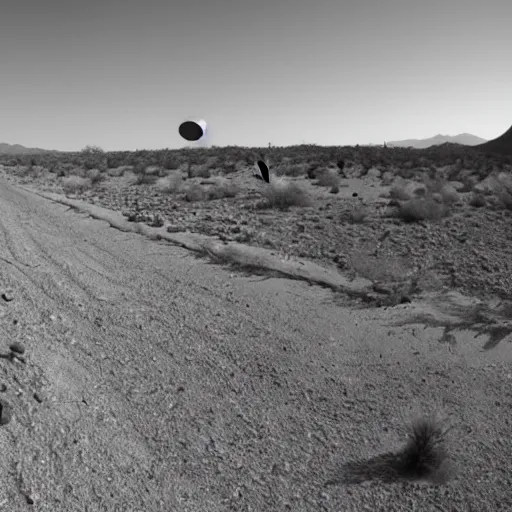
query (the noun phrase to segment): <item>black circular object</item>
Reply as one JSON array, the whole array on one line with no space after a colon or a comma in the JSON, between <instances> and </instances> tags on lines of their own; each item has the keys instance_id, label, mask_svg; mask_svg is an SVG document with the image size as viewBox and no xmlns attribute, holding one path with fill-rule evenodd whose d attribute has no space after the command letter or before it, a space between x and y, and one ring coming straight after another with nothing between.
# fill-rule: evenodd
<instances>
[{"instance_id":1,"label":"black circular object","mask_svg":"<svg viewBox=\"0 0 512 512\"><path fill-rule=\"evenodd\" d=\"M188 141L198 141L204 136L204 132L202 127L197 123L193 121L186 121L180 125L179 130L181 137Z\"/></svg>"},{"instance_id":2,"label":"black circular object","mask_svg":"<svg viewBox=\"0 0 512 512\"><path fill-rule=\"evenodd\" d=\"M358 193L356 192L355 191L352 195L352 197L358 197Z\"/></svg>"}]
</instances>

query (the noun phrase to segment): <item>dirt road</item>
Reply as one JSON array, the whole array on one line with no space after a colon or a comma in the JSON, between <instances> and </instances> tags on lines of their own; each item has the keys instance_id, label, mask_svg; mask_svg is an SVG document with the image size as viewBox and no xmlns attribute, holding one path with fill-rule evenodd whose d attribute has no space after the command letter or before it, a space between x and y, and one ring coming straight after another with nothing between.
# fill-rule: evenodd
<instances>
[{"instance_id":1,"label":"dirt road","mask_svg":"<svg viewBox=\"0 0 512 512\"><path fill-rule=\"evenodd\" d=\"M0 287L8 300L1 300L0 323L4 348L16 341L25 344L26 363L0 359L5 390L0 396L12 406L13 420L0 428L1 468L0 511L79 511L314 511L511 510L512 443L510 439L512 380L508 342L485 354L470 334L463 335L455 347L439 343L435 329L390 327L394 318L406 313L408 305L391 310L356 311L335 305L330 292L301 282L236 275L191 256L186 250L129 233L123 233L0 180ZM449 446L459 472L448 486L401 482L325 483L340 480L344 463L401 448L405 440L400 429L414 412L443 409L456 423Z\"/></svg>"}]
</instances>

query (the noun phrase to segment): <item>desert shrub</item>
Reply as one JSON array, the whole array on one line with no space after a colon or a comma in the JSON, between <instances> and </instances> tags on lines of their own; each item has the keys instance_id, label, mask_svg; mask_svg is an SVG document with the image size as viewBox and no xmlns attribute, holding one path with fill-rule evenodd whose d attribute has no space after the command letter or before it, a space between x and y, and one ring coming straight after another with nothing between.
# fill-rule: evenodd
<instances>
[{"instance_id":1,"label":"desert shrub","mask_svg":"<svg viewBox=\"0 0 512 512\"><path fill-rule=\"evenodd\" d=\"M285 164L280 166L275 170L275 174L279 176L299 177L305 175L307 167L305 164Z\"/></svg>"},{"instance_id":2,"label":"desert shrub","mask_svg":"<svg viewBox=\"0 0 512 512\"><path fill-rule=\"evenodd\" d=\"M340 179L337 173L333 172L329 170L325 170L325 171L317 175L317 182L314 184L323 187L334 187L339 185Z\"/></svg>"},{"instance_id":3,"label":"desert shrub","mask_svg":"<svg viewBox=\"0 0 512 512\"><path fill-rule=\"evenodd\" d=\"M189 202L195 202L207 200L208 196L206 192L200 185L195 184L187 188L185 195L185 200Z\"/></svg>"},{"instance_id":4,"label":"desert shrub","mask_svg":"<svg viewBox=\"0 0 512 512\"><path fill-rule=\"evenodd\" d=\"M498 200L499 205L504 208L512 211L512 193L506 190L499 190L496 195Z\"/></svg>"},{"instance_id":5,"label":"desert shrub","mask_svg":"<svg viewBox=\"0 0 512 512\"><path fill-rule=\"evenodd\" d=\"M404 186L395 185L390 189L389 193L389 197L392 199L400 201L406 201L411 199L411 195L410 194Z\"/></svg>"},{"instance_id":6,"label":"desert shrub","mask_svg":"<svg viewBox=\"0 0 512 512\"><path fill-rule=\"evenodd\" d=\"M266 187L265 187L263 192L264 200L261 206L264 207L274 208L282 210L286 210L290 207L295 206L310 206L312 202L310 197L298 184L284 181L273 181Z\"/></svg>"},{"instance_id":7,"label":"desert shrub","mask_svg":"<svg viewBox=\"0 0 512 512\"><path fill-rule=\"evenodd\" d=\"M319 174L320 173L321 165L322 164L315 162L311 162L308 166L306 170L306 175L308 179L316 179L318 173Z\"/></svg>"},{"instance_id":8,"label":"desert shrub","mask_svg":"<svg viewBox=\"0 0 512 512\"><path fill-rule=\"evenodd\" d=\"M160 165L165 169L170 170L174 170L179 168L179 164L175 156L168 154L163 154L160 158Z\"/></svg>"},{"instance_id":9,"label":"desert shrub","mask_svg":"<svg viewBox=\"0 0 512 512\"><path fill-rule=\"evenodd\" d=\"M470 206L478 208L486 206L487 203L486 198L484 194L477 193L473 193L469 201Z\"/></svg>"},{"instance_id":10,"label":"desert shrub","mask_svg":"<svg viewBox=\"0 0 512 512\"><path fill-rule=\"evenodd\" d=\"M359 224L364 223L368 215L368 211L364 208L362 207L358 207L353 210L354 211L349 212L348 218L349 222L355 224Z\"/></svg>"},{"instance_id":11,"label":"desert shrub","mask_svg":"<svg viewBox=\"0 0 512 512\"><path fill-rule=\"evenodd\" d=\"M219 183L214 186L208 191L208 195L209 199L213 199L232 198L238 194L239 190L234 184L228 183Z\"/></svg>"},{"instance_id":12,"label":"desert shrub","mask_svg":"<svg viewBox=\"0 0 512 512\"><path fill-rule=\"evenodd\" d=\"M108 167L108 163L107 156L101 148L97 146L86 146L81 152L82 162L85 169L92 169L97 168L105 171Z\"/></svg>"},{"instance_id":13,"label":"desert shrub","mask_svg":"<svg viewBox=\"0 0 512 512\"><path fill-rule=\"evenodd\" d=\"M125 168L123 167L118 167L114 168L108 169L107 174L112 177L119 177L123 175L124 174Z\"/></svg>"},{"instance_id":14,"label":"desert shrub","mask_svg":"<svg viewBox=\"0 0 512 512\"><path fill-rule=\"evenodd\" d=\"M135 177L134 185L152 185L156 183L158 179L158 176L151 174L147 174L143 173L145 174L136 174L136 179Z\"/></svg>"},{"instance_id":15,"label":"desert shrub","mask_svg":"<svg viewBox=\"0 0 512 512\"><path fill-rule=\"evenodd\" d=\"M72 193L83 192L87 190L91 187L91 181L86 178L74 175L75 176L69 176L62 179L62 186L65 193Z\"/></svg>"},{"instance_id":16,"label":"desert shrub","mask_svg":"<svg viewBox=\"0 0 512 512\"><path fill-rule=\"evenodd\" d=\"M146 174L147 165L145 162L141 162L139 161L135 163L132 168L133 173L138 175L142 175Z\"/></svg>"},{"instance_id":17,"label":"desert shrub","mask_svg":"<svg viewBox=\"0 0 512 512\"><path fill-rule=\"evenodd\" d=\"M417 222L427 220L436 220L441 218L446 215L447 211L446 205L442 202L432 197L427 197L425 198L414 198L402 203L398 204L398 216L406 222Z\"/></svg>"},{"instance_id":18,"label":"desert shrub","mask_svg":"<svg viewBox=\"0 0 512 512\"><path fill-rule=\"evenodd\" d=\"M174 194L179 193L182 187L183 183L182 177L178 172L169 176L163 177L157 180L156 185L161 192L165 194Z\"/></svg>"},{"instance_id":19,"label":"desert shrub","mask_svg":"<svg viewBox=\"0 0 512 512\"><path fill-rule=\"evenodd\" d=\"M86 176L91 182L92 186L99 183L105 179L105 175L101 173L99 169L91 169L87 171Z\"/></svg>"},{"instance_id":20,"label":"desert shrub","mask_svg":"<svg viewBox=\"0 0 512 512\"><path fill-rule=\"evenodd\" d=\"M211 177L211 173L210 169L206 166L201 165L201 166L197 165L193 166L194 165L190 165L188 168L188 177L189 179L198 177L201 178L209 178Z\"/></svg>"},{"instance_id":21,"label":"desert shrub","mask_svg":"<svg viewBox=\"0 0 512 512\"><path fill-rule=\"evenodd\" d=\"M69 176L77 176L83 178L87 177L86 176L86 170L80 167L73 167L68 173Z\"/></svg>"},{"instance_id":22,"label":"desert shrub","mask_svg":"<svg viewBox=\"0 0 512 512\"><path fill-rule=\"evenodd\" d=\"M226 175L234 173L237 171L237 165L235 162L229 161L225 161L221 168L224 175Z\"/></svg>"},{"instance_id":23,"label":"desert shrub","mask_svg":"<svg viewBox=\"0 0 512 512\"><path fill-rule=\"evenodd\" d=\"M432 194L436 193L440 195L445 203L449 204L457 202L459 199L459 195L453 186L441 179L433 180L425 179L425 185L428 191Z\"/></svg>"}]
</instances>

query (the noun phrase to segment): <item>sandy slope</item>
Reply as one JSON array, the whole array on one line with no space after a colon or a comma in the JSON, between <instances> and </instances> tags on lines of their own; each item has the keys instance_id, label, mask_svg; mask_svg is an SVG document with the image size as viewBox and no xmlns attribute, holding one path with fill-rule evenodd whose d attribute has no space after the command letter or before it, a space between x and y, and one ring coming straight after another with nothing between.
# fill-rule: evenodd
<instances>
[{"instance_id":1,"label":"sandy slope","mask_svg":"<svg viewBox=\"0 0 512 512\"><path fill-rule=\"evenodd\" d=\"M438 332L431 329L389 326L410 307L364 312L335 306L330 292L295 281L241 277L191 257L188 251L118 230L0 181L0 287L12 290L14 300L2 303L0 323L4 347L16 340L26 344L26 364L0 359L7 391L0 395L13 406L13 421L0 428L1 468L0 510L75 511L239 511L488 510L510 509L511 460L510 421L512 382L508 345L481 354L481 344L466 333L455 347L438 342ZM343 463L401 447L400 426L412 413L432 408L445 410L457 425L450 445L460 471L454 482L444 487L399 482L323 485L340 478Z\"/></svg>"}]
</instances>

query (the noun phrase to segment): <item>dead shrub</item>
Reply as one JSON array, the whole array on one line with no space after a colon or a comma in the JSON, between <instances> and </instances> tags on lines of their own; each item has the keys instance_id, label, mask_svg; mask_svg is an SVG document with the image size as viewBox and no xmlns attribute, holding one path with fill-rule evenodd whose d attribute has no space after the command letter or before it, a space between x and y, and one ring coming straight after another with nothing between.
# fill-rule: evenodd
<instances>
[{"instance_id":1,"label":"dead shrub","mask_svg":"<svg viewBox=\"0 0 512 512\"><path fill-rule=\"evenodd\" d=\"M312 201L310 197L300 186L295 183L283 181L272 181L264 190L263 195L265 199L261 205L262 207L277 208L275 209L286 210L293 206L300 206L304 207L312 205Z\"/></svg>"},{"instance_id":2,"label":"dead shrub","mask_svg":"<svg viewBox=\"0 0 512 512\"><path fill-rule=\"evenodd\" d=\"M137 173L134 181L134 185L138 186L143 185L154 185L158 180L158 176L156 175L151 174L139 173L138 175Z\"/></svg>"},{"instance_id":3,"label":"dead shrub","mask_svg":"<svg viewBox=\"0 0 512 512\"><path fill-rule=\"evenodd\" d=\"M403 186L395 185L390 189L389 193L389 197L394 200L401 201L406 201L411 199L411 196L407 189Z\"/></svg>"},{"instance_id":4,"label":"dead shrub","mask_svg":"<svg viewBox=\"0 0 512 512\"><path fill-rule=\"evenodd\" d=\"M182 177L178 172L169 176L163 177L156 181L156 186L159 191L165 194L174 194L179 193L182 187L183 183Z\"/></svg>"},{"instance_id":5,"label":"dead shrub","mask_svg":"<svg viewBox=\"0 0 512 512\"><path fill-rule=\"evenodd\" d=\"M323 187L330 187L339 186L340 178L338 174L334 172L329 170L325 170L325 171L317 175L317 181L315 185Z\"/></svg>"},{"instance_id":6,"label":"dead shrub","mask_svg":"<svg viewBox=\"0 0 512 512\"><path fill-rule=\"evenodd\" d=\"M208 191L208 198L211 200L227 198L233 198L239 193L239 189L234 185L230 183L219 183L211 187Z\"/></svg>"},{"instance_id":7,"label":"dead shrub","mask_svg":"<svg viewBox=\"0 0 512 512\"><path fill-rule=\"evenodd\" d=\"M424 198L414 198L398 205L398 217L407 222L416 222L428 220L436 220L444 217L447 213L446 205L442 202L437 200L432 197L428 197Z\"/></svg>"},{"instance_id":8,"label":"dead shrub","mask_svg":"<svg viewBox=\"0 0 512 512\"><path fill-rule=\"evenodd\" d=\"M195 202L207 200L208 196L206 192L200 185L194 184L187 189L185 193L185 200L189 202Z\"/></svg>"},{"instance_id":9,"label":"dead shrub","mask_svg":"<svg viewBox=\"0 0 512 512\"><path fill-rule=\"evenodd\" d=\"M473 193L473 194L469 201L469 205L476 208L480 208L486 206L487 202L486 198L484 194L477 193Z\"/></svg>"},{"instance_id":10,"label":"dead shrub","mask_svg":"<svg viewBox=\"0 0 512 512\"><path fill-rule=\"evenodd\" d=\"M65 193L76 193L83 192L91 187L91 180L78 176L74 175L75 176L70 176L62 178L62 186Z\"/></svg>"}]
</instances>

